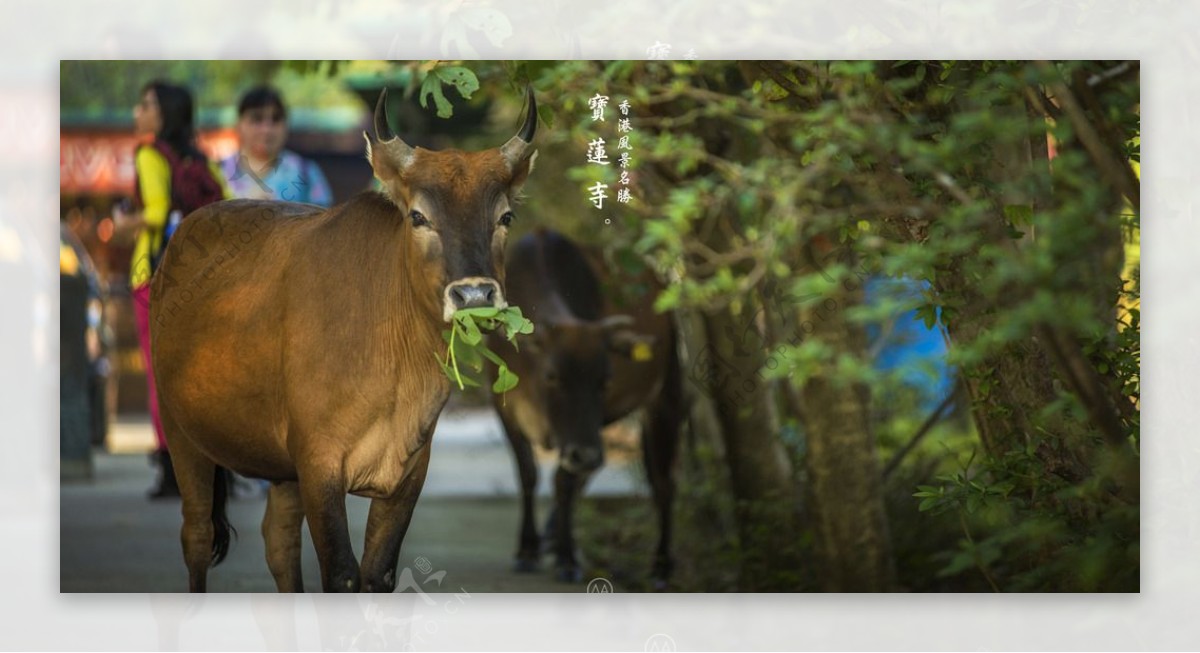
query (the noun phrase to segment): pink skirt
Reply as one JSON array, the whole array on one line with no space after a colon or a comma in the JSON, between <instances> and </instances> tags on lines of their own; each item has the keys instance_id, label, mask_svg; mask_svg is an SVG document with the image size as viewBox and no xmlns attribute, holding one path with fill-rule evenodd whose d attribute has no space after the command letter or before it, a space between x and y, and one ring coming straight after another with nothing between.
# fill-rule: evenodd
<instances>
[{"instance_id":1,"label":"pink skirt","mask_svg":"<svg viewBox=\"0 0 1200 653\"><path fill-rule=\"evenodd\" d=\"M157 392L151 357L149 304L150 294L150 283L145 283L134 289L132 293L139 344L143 357L148 387L148 406L159 450L167 449L158 405Z\"/></svg>"}]
</instances>

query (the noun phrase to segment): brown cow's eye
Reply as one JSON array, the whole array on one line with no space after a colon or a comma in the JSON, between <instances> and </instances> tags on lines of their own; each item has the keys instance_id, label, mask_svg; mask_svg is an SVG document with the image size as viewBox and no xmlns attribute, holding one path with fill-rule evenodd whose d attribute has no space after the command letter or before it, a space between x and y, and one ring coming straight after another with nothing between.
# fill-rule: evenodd
<instances>
[{"instance_id":1,"label":"brown cow's eye","mask_svg":"<svg viewBox=\"0 0 1200 653\"><path fill-rule=\"evenodd\" d=\"M498 222L499 226L509 227L515 218L515 214L511 211L506 211L500 218Z\"/></svg>"},{"instance_id":2,"label":"brown cow's eye","mask_svg":"<svg viewBox=\"0 0 1200 653\"><path fill-rule=\"evenodd\" d=\"M414 210L409 213L414 227L424 227L430 225L428 220L421 212Z\"/></svg>"}]
</instances>

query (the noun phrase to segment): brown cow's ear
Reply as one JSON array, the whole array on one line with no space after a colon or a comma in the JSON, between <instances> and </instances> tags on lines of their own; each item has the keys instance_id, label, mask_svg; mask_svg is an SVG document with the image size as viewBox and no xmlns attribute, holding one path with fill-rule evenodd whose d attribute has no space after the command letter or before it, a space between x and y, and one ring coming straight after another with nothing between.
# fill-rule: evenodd
<instances>
[{"instance_id":1,"label":"brown cow's ear","mask_svg":"<svg viewBox=\"0 0 1200 653\"><path fill-rule=\"evenodd\" d=\"M534 149L529 155L521 159L513 168L512 179L510 183L510 196L515 197L519 195L521 188L527 180L534 167L538 152Z\"/></svg>"},{"instance_id":2,"label":"brown cow's ear","mask_svg":"<svg viewBox=\"0 0 1200 653\"><path fill-rule=\"evenodd\" d=\"M399 177L399 172L395 165L385 154L386 150L377 143L372 141L369 135L364 130L363 135L366 142L366 158L372 167L375 177L383 184L385 188Z\"/></svg>"}]
</instances>

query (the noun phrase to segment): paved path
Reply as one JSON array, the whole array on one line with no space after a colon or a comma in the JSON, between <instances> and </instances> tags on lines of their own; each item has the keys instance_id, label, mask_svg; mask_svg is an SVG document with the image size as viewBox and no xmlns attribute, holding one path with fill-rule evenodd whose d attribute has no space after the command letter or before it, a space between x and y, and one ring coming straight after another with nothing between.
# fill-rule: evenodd
<instances>
[{"instance_id":1,"label":"paved path","mask_svg":"<svg viewBox=\"0 0 1200 653\"><path fill-rule=\"evenodd\" d=\"M554 583L549 569L529 575L510 572L519 517L515 472L499 423L490 411L450 411L442 417L435 435L429 475L399 561L426 591L465 589L470 592L546 592L583 591L584 587ZM149 502L144 495L153 478L144 452L151 435L145 421L124 420L114 429L113 442L120 454L97 454L92 482L67 484L61 488L60 587L62 592L173 592L186 590L186 576L179 544L179 503L174 501ZM229 503L229 518L239 533L225 562L210 572L209 585L213 592L274 592L274 584L266 567L260 528L265 499L236 499ZM603 469L590 485L589 494L616 496L645 493L635 480L636 466L616 463ZM347 505L352 539L360 556L369 500L349 496ZM305 528L303 562L307 590L319 590L319 568ZM540 517L546 515L552 459L542 460Z\"/></svg>"}]
</instances>

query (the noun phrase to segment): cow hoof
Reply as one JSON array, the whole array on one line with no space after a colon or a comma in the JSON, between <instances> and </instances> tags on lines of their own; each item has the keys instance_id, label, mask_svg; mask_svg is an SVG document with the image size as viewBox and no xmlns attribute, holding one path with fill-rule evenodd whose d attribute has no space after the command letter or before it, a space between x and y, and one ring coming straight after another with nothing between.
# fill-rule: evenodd
<instances>
[{"instance_id":1,"label":"cow hoof","mask_svg":"<svg viewBox=\"0 0 1200 653\"><path fill-rule=\"evenodd\" d=\"M540 565L538 560L533 558L517 558L514 563L514 571L518 573L529 573L538 571Z\"/></svg>"},{"instance_id":2,"label":"cow hoof","mask_svg":"<svg viewBox=\"0 0 1200 653\"><path fill-rule=\"evenodd\" d=\"M660 578L656 577L651 579L651 588L653 592L664 592L669 590L669 581L665 578Z\"/></svg>"},{"instance_id":3,"label":"cow hoof","mask_svg":"<svg viewBox=\"0 0 1200 653\"><path fill-rule=\"evenodd\" d=\"M557 566L555 574L556 580L563 583L580 583L583 579L583 570L577 565Z\"/></svg>"},{"instance_id":4,"label":"cow hoof","mask_svg":"<svg viewBox=\"0 0 1200 653\"><path fill-rule=\"evenodd\" d=\"M390 570L381 577L375 576L369 576L363 579L361 587L362 591L368 593L390 593L394 592L396 585L396 577L395 570Z\"/></svg>"}]
</instances>

